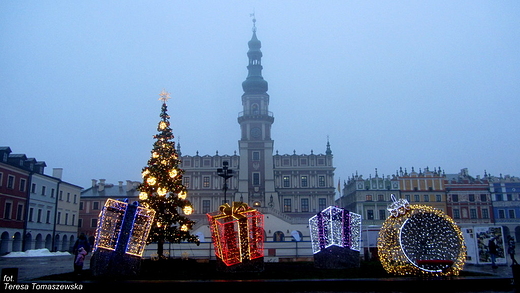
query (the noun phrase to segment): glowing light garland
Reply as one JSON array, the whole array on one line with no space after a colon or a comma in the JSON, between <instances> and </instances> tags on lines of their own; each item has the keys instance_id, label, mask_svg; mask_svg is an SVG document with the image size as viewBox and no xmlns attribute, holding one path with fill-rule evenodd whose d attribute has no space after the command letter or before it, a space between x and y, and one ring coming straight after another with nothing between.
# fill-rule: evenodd
<instances>
[{"instance_id":1,"label":"glowing light garland","mask_svg":"<svg viewBox=\"0 0 520 293\"><path fill-rule=\"evenodd\" d=\"M309 219L309 226L313 253L315 254L324 249L333 245L358 251L360 250L361 228L361 215L353 213L341 208L330 206Z\"/></svg>"},{"instance_id":2,"label":"glowing light garland","mask_svg":"<svg viewBox=\"0 0 520 293\"><path fill-rule=\"evenodd\" d=\"M138 206L137 203L130 205L128 203L112 199L108 199L99 215L98 225L96 231L96 237L94 245L94 251L101 248L141 257L144 251L146 245L146 241L155 215L155 211Z\"/></svg>"},{"instance_id":3,"label":"glowing light garland","mask_svg":"<svg viewBox=\"0 0 520 293\"><path fill-rule=\"evenodd\" d=\"M212 235L215 251L215 255L223 261L228 266L234 265L242 262L246 260L252 260L264 256L263 247L264 238L263 221L263 214L251 208L246 204L242 202L233 202L231 207L228 203L221 206L218 213L208 213L207 215Z\"/></svg>"},{"instance_id":4,"label":"glowing light garland","mask_svg":"<svg viewBox=\"0 0 520 293\"><path fill-rule=\"evenodd\" d=\"M378 253L382 264L387 272L399 275L428 275L439 276L458 275L464 265L466 254L466 250L462 233L460 229L453 220L442 211L433 207L424 205L409 205L405 199L396 200L392 195L394 201L389 207L390 215L383 224L379 234L378 245Z\"/></svg>"}]
</instances>

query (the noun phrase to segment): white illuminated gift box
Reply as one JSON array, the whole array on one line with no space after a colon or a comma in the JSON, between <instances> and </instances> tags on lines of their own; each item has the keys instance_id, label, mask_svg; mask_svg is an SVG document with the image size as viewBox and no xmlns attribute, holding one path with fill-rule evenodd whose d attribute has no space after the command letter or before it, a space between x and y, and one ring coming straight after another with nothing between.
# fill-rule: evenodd
<instances>
[{"instance_id":1,"label":"white illuminated gift box","mask_svg":"<svg viewBox=\"0 0 520 293\"><path fill-rule=\"evenodd\" d=\"M108 199L100 213L96 233L96 237L94 245L94 251L99 248L141 257L142 256L155 214L154 210L139 207L137 202L130 204L129 203L112 199Z\"/></svg>"},{"instance_id":2,"label":"white illuminated gift box","mask_svg":"<svg viewBox=\"0 0 520 293\"><path fill-rule=\"evenodd\" d=\"M313 253L315 254L331 246L337 246L351 249L352 250L360 251L361 223L361 215L353 213L341 208L330 206L309 219L309 226Z\"/></svg>"}]
</instances>

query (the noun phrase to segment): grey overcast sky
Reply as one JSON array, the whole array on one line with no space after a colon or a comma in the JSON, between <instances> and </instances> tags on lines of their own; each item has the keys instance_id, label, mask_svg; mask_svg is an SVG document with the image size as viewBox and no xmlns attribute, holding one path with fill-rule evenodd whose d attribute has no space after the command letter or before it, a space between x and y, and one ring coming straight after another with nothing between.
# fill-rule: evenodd
<instances>
[{"instance_id":1,"label":"grey overcast sky","mask_svg":"<svg viewBox=\"0 0 520 293\"><path fill-rule=\"evenodd\" d=\"M92 179L104 178L110 183L128 180L141 180L140 173L149 157L160 112L159 93L165 88L172 96L168 104L174 136L180 138L182 155L231 154L237 151L240 133L237 115L241 110L242 83L247 75L247 44L252 34L251 12L255 11L258 37L262 43L263 76L269 82L270 108L275 117L272 133L279 154L325 153L328 135L334 156L336 182L357 172L367 177L377 168L379 175L392 175L400 168L440 167L447 173L456 173L468 167L471 175L500 174L520 175L520 1L268 1L17 1L0 1L0 145L47 163L47 175L56 167L64 168L63 180L87 188Z\"/></svg>"}]
</instances>

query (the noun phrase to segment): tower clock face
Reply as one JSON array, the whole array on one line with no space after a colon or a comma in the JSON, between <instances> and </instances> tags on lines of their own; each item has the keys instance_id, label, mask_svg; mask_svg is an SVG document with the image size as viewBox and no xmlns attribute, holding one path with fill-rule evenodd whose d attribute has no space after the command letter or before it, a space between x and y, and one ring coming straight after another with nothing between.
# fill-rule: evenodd
<instances>
[{"instance_id":1,"label":"tower clock face","mask_svg":"<svg viewBox=\"0 0 520 293\"><path fill-rule=\"evenodd\" d=\"M253 127L250 132L251 133L251 137L256 138L260 138L261 136L261 129L257 127Z\"/></svg>"},{"instance_id":2,"label":"tower clock face","mask_svg":"<svg viewBox=\"0 0 520 293\"><path fill-rule=\"evenodd\" d=\"M463 244L458 241L458 233L452 223L439 214L428 212L422 212L420 213L415 213L408 218L403 224L400 230L399 237L400 246L408 261L423 270L433 272L440 271L445 268L447 264L457 259L460 249Z\"/></svg>"}]
</instances>

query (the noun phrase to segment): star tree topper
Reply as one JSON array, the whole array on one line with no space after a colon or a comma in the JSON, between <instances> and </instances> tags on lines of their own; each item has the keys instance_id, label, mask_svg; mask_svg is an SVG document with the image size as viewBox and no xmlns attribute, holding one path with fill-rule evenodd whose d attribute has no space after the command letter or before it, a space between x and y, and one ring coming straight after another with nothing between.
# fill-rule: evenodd
<instances>
[{"instance_id":1,"label":"star tree topper","mask_svg":"<svg viewBox=\"0 0 520 293\"><path fill-rule=\"evenodd\" d=\"M159 100L163 102L164 103L166 103L171 97L170 98L170 93L165 91L165 90L164 88L160 94L159 93L160 97Z\"/></svg>"}]
</instances>

